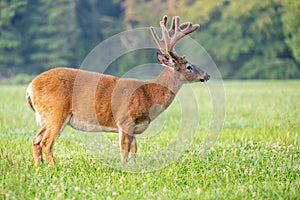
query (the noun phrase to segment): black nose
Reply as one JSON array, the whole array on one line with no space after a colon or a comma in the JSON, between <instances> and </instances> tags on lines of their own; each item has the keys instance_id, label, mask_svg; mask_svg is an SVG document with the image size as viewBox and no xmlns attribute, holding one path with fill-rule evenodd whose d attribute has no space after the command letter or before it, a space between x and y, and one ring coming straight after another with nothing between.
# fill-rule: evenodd
<instances>
[{"instance_id":1,"label":"black nose","mask_svg":"<svg viewBox=\"0 0 300 200\"><path fill-rule=\"evenodd\" d=\"M200 78L200 82L208 81L210 79L210 75L206 73L205 73L201 79Z\"/></svg>"}]
</instances>

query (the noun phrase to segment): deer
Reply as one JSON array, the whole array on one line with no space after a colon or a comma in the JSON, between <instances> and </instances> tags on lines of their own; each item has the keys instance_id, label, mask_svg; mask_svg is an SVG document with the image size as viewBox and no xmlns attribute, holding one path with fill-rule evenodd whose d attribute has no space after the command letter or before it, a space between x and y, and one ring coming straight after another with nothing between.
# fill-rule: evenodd
<instances>
[{"instance_id":1,"label":"deer","mask_svg":"<svg viewBox=\"0 0 300 200\"><path fill-rule=\"evenodd\" d=\"M211 76L198 67L188 62L186 58L177 54L174 48L175 44L182 38L198 29L200 25L187 22L180 24L180 16L173 16L169 30L167 26L168 17L165 15L160 23L161 32L163 37L159 38L153 27L149 27L154 40L160 49L156 56L158 61L164 68L160 74L152 80L146 81L128 78L121 78L106 74L65 67L57 67L44 72L34 78L28 86L26 93L26 97L30 106L35 113L37 123L41 125L41 128L33 138L32 143L34 161L35 165L43 162L43 153L46 158L48 163L55 166L55 162L53 152L54 145L61 133L67 125L77 130L99 132L115 132L119 134L119 145L122 163L135 162L137 147L136 136L144 132L152 121L170 105L183 84L194 82L204 82L210 79Z\"/></svg>"}]
</instances>

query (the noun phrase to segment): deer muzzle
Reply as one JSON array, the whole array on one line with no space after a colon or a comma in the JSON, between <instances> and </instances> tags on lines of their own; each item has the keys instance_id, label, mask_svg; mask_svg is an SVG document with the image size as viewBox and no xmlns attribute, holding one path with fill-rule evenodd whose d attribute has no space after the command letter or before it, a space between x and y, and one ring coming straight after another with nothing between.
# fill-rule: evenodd
<instances>
[{"instance_id":1,"label":"deer muzzle","mask_svg":"<svg viewBox=\"0 0 300 200\"><path fill-rule=\"evenodd\" d=\"M200 78L200 82L204 82L209 80L210 79L210 75L206 73L204 73Z\"/></svg>"}]
</instances>

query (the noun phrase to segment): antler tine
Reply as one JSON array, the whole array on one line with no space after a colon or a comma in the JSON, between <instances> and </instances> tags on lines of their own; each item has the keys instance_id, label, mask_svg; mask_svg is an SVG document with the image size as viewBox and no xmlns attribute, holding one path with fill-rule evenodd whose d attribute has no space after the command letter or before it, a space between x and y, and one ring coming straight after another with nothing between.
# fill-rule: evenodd
<instances>
[{"instance_id":1,"label":"antler tine","mask_svg":"<svg viewBox=\"0 0 300 200\"><path fill-rule=\"evenodd\" d=\"M175 15L172 19L171 25L169 30L167 30L167 21L168 17L165 15L160 23L160 25L162 32L162 39L159 39L156 33L155 32L153 27L150 27L151 32L153 37L160 49L163 54L168 55L172 57L176 57L177 55L173 48L174 48L175 44L183 37L188 34L194 31L200 27L198 24L193 25L192 23L188 22L186 22L182 24L180 24L180 17Z\"/></svg>"},{"instance_id":2,"label":"antler tine","mask_svg":"<svg viewBox=\"0 0 300 200\"><path fill-rule=\"evenodd\" d=\"M165 50L161 47L165 46L164 41L159 39L156 33L157 32L155 32L153 27L150 27L151 32L153 37L155 41L159 47L161 52L162 52Z\"/></svg>"},{"instance_id":3,"label":"antler tine","mask_svg":"<svg viewBox=\"0 0 300 200\"><path fill-rule=\"evenodd\" d=\"M170 44L169 43L171 39L170 35L170 31L167 30L166 24L167 20L167 16L165 14L163 24L161 21L160 25L162 30L163 35L163 39L165 43L165 49L168 53L170 50L170 46L169 48Z\"/></svg>"},{"instance_id":4,"label":"antler tine","mask_svg":"<svg viewBox=\"0 0 300 200\"><path fill-rule=\"evenodd\" d=\"M163 18L164 19L160 22L163 23L164 27L166 27L168 18L167 15L164 15Z\"/></svg>"},{"instance_id":5,"label":"antler tine","mask_svg":"<svg viewBox=\"0 0 300 200\"><path fill-rule=\"evenodd\" d=\"M167 45L166 41L170 40L169 39L168 36L169 36L168 32L166 28L167 23L167 19L168 19L167 15L164 16L162 21L160 21L160 25L162 32L162 39L159 39L159 38L154 30L154 28L152 27L150 27L151 32L153 37L155 41L159 47L161 52L166 55L168 54Z\"/></svg>"},{"instance_id":6,"label":"antler tine","mask_svg":"<svg viewBox=\"0 0 300 200\"><path fill-rule=\"evenodd\" d=\"M192 23L188 22L186 22L182 24L180 24L180 17L178 16L176 16L174 20L175 22L175 28L174 35L171 39L169 47L170 47L170 51L173 51L173 49L176 43L182 38L186 35L193 32L201 26L198 24L193 25Z\"/></svg>"},{"instance_id":7,"label":"antler tine","mask_svg":"<svg viewBox=\"0 0 300 200\"><path fill-rule=\"evenodd\" d=\"M198 24L193 25L192 23L188 22L185 23L181 25L183 26L180 27L182 32L186 35L187 35L192 32L193 32L201 26Z\"/></svg>"},{"instance_id":8,"label":"antler tine","mask_svg":"<svg viewBox=\"0 0 300 200\"><path fill-rule=\"evenodd\" d=\"M172 23L170 28L169 31L169 35L172 36L174 35L175 31L175 18L173 17ZM189 25L190 24L192 24L190 22L186 22L182 24L180 24L180 30L186 29Z\"/></svg>"},{"instance_id":9,"label":"antler tine","mask_svg":"<svg viewBox=\"0 0 300 200\"><path fill-rule=\"evenodd\" d=\"M172 19L171 25L169 31L169 35L172 36L174 35L175 31L175 15Z\"/></svg>"},{"instance_id":10,"label":"antler tine","mask_svg":"<svg viewBox=\"0 0 300 200\"><path fill-rule=\"evenodd\" d=\"M172 22L171 28L169 32L173 34L168 36L170 36L169 38L169 42L167 43L168 45L168 51L173 51L173 49L177 41L181 39L181 38L185 36L182 34L180 34L180 17L178 16L174 16Z\"/></svg>"}]
</instances>

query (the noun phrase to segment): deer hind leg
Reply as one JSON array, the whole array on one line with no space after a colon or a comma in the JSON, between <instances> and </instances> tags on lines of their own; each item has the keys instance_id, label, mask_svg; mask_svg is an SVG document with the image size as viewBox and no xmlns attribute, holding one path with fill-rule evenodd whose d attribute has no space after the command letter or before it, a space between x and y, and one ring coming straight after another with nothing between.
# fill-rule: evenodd
<instances>
[{"instance_id":1,"label":"deer hind leg","mask_svg":"<svg viewBox=\"0 0 300 200\"><path fill-rule=\"evenodd\" d=\"M121 130L119 132L119 140L121 156L122 163L126 163L128 162L129 152L131 157L130 159L133 163L135 159L135 155L137 150L136 139L134 135L128 134L127 134Z\"/></svg>"},{"instance_id":2,"label":"deer hind leg","mask_svg":"<svg viewBox=\"0 0 300 200\"><path fill-rule=\"evenodd\" d=\"M53 123L53 120L51 124L47 124L44 132L43 137L40 142L40 147L42 150L49 164L55 165L55 162L53 154L53 147L56 140L59 136L60 134L63 130L66 125L69 121L70 117L66 117L68 118L63 121L58 123Z\"/></svg>"},{"instance_id":3,"label":"deer hind leg","mask_svg":"<svg viewBox=\"0 0 300 200\"><path fill-rule=\"evenodd\" d=\"M33 154L34 158L34 162L36 166L41 162L43 162L42 151L42 147L41 149L40 143L44 135L44 133L46 129L46 128L44 125L41 129L36 135L33 139L32 142Z\"/></svg>"}]
</instances>

